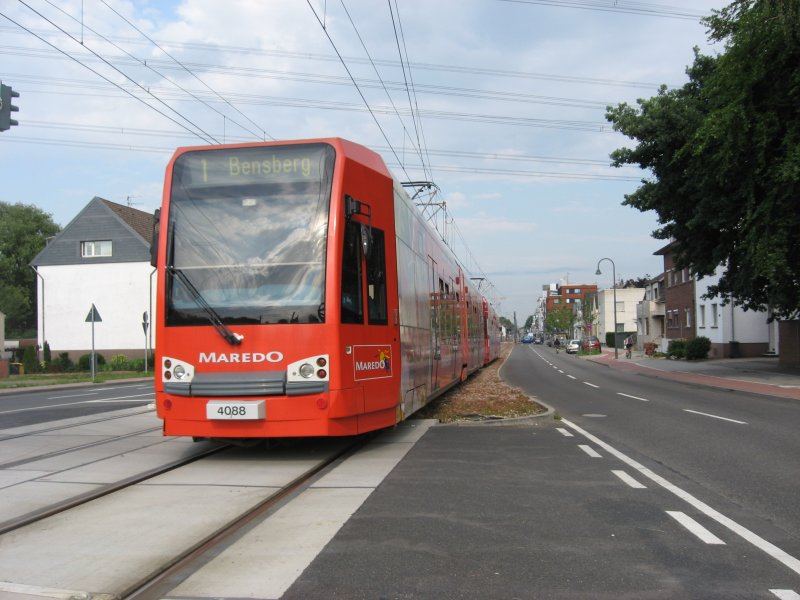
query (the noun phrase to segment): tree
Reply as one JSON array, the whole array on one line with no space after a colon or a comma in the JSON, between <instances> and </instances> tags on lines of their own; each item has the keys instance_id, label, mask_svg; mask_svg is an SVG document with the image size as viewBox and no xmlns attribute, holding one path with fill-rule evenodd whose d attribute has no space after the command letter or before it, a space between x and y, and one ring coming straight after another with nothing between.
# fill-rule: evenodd
<instances>
[{"instance_id":1,"label":"tree","mask_svg":"<svg viewBox=\"0 0 800 600\"><path fill-rule=\"evenodd\" d=\"M652 278L649 274L644 275L646 276L641 277L631 278L624 281L619 284L618 289L635 288L644 288L647 284Z\"/></svg>"},{"instance_id":2,"label":"tree","mask_svg":"<svg viewBox=\"0 0 800 600\"><path fill-rule=\"evenodd\" d=\"M61 229L52 220L52 216L33 206L0 202L0 311L6 314L6 337L34 337L36 329L35 274L29 266L30 261L44 248L47 239L57 233Z\"/></svg>"},{"instance_id":3,"label":"tree","mask_svg":"<svg viewBox=\"0 0 800 600\"><path fill-rule=\"evenodd\" d=\"M776 316L787 317L800 310L800 156L800 20L800 5L794 0L738 0L704 20L711 39L725 42L725 51L716 57L702 56L696 48L694 64L686 71L690 81L679 89L669 90L663 85L655 98L637 100L638 108L623 104L608 108L606 116L616 130L639 142L636 148L622 148L612 152L612 165L636 164L653 174L633 193L625 196L624 203L642 211L655 210L661 227L652 234L659 239L675 239L677 269L687 267L699 276L711 275L720 264L724 268L719 284L709 288L709 294L725 296L744 308L762 310L771 306Z\"/></svg>"},{"instance_id":4,"label":"tree","mask_svg":"<svg viewBox=\"0 0 800 600\"><path fill-rule=\"evenodd\" d=\"M526 320L524 326L525 331L529 331L532 329L533 325L534 318L533 315L529 315Z\"/></svg>"},{"instance_id":5,"label":"tree","mask_svg":"<svg viewBox=\"0 0 800 600\"><path fill-rule=\"evenodd\" d=\"M550 333L566 333L571 329L574 323L575 317L574 313L570 305L563 305L554 308L548 311L545 320L545 329Z\"/></svg>"}]
</instances>

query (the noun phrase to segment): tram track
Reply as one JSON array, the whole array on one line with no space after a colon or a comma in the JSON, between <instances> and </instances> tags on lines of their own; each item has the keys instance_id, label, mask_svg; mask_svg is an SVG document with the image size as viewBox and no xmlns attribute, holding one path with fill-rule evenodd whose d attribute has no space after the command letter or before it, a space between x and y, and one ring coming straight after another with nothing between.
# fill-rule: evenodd
<instances>
[{"instance_id":1,"label":"tram track","mask_svg":"<svg viewBox=\"0 0 800 600\"><path fill-rule=\"evenodd\" d=\"M202 565L204 557L225 546L250 525L266 517L279 506L289 500L305 488L321 474L345 459L367 443L371 436L361 436L308 470L242 514L175 558L152 575L120 594L121 600L160 600L193 572L198 565Z\"/></svg>"},{"instance_id":2,"label":"tram track","mask_svg":"<svg viewBox=\"0 0 800 600\"><path fill-rule=\"evenodd\" d=\"M144 600L160 598L206 563L208 555L222 550L260 523L366 444L373 436L366 435L350 440L285 440L271 449L222 446L187 460L154 470L104 488L7 525L0 534L0 594L23 588L36 597L38 589L45 595L54 589L76 591L95 597ZM150 516L161 523L148 530L141 518L132 513ZM199 508L217 517L212 524L197 514ZM48 572L63 562L72 562L62 573ZM243 488L247 497L230 496ZM173 507L173 513L166 517L164 506ZM155 531L168 545L150 536ZM260 474L260 481L252 481L251 474ZM131 547L148 548L144 553Z\"/></svg>"},{"instance_id":3,"label":"tram track","mask_svg":"<svg viewBox=\"0 0 800 600\"><path fill-rule=\"evenodd\" d=\"M0 536L61 513L148 480L219 452L227 448L226 446L212 448L195 455L174 461L100 487L93 490L52 504L20 516L0 523Z\"/></svg>"}]
</instances>

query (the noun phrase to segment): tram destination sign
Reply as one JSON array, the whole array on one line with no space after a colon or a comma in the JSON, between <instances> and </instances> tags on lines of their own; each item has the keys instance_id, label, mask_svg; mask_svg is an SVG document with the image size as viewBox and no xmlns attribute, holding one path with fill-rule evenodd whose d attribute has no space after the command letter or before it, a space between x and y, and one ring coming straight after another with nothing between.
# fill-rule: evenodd
<instances>
[{"instance_id":1,"label":"tram destination sign","mask_svg":"<svg viewBox=\"0 0 800 600\"><path fill-rule=\"evenodd\" d=\"M304 144L299 145L240 148L222 148L188 152L179 156L176 160L174 170L174 177L186 186L220 186L319 181L328 162L327 158L332 160L334 153L333 148L326 144Z\"/></svg>"}]
</instances>

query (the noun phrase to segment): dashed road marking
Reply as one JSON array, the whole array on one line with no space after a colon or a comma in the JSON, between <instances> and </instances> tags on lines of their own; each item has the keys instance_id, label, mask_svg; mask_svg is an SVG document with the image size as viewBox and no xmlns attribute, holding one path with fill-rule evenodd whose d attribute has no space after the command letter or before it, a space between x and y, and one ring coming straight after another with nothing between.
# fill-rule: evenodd
<instances>
[{"instance_id":1,"label":"dashed road marking","mask_svg":"<svg viewBox=\"0 0 800 600\"><path fill-rule=\"evenodd\" d=\"M584 381L583 383L588 386L599 389L599 386L591 383L589 382Z\"/></svg>"},{"instance_id":2,"label":"dashed road marking","mask_svg":"<svg viewBox=\"0 0 800 600\"><path fill-rule=\"evenodd\" d=\"M646 402L650 401L647 399L631 395L619 392L617 392L618 395L638 400Z\"/></svg>"},{"instance_id":3,"label":"dashed road marking","mask_svg":"<svg viewBox=\"0 0 800 600\"><path fill-rule=\"evenodd\" d=\"M591 447L587 445L578 445L578 447L582 449L586 454L593 458L602 458L602 456L598 453Z\"/></svg>"},{"instance_id":4,"label":"dashed road marking","mask_svg":"<svg viewBox=\"0 0 800 600\"><path fill-rule=\"evenodd\" d=\"M747 425L748 423L746 422L720 416L702 412L689 409L682 409L686 412L692 413L717 419L735 423L740 424Z\"/></svg>"},{"instance_id":5,"label":"dashed road marking","mask_svg":"<svg viewBox=\"0 0 800 600\"><path fill-rule=\"evenodd\" d=\"M639 489L646 489L646 486L635 479L626 472L621 470L612 470L611 472L632 488Z\"/></svg>"},{"instance_id":6,"label":"dashed road marking","mask_svg":"<svg viewBox=\"0 0 800 600\"><path fill-rule=\"evenodd\" d=\"M573 434L566 429L562 428L557 428L555 429L564 436L567 437L574 437L574 434Z\"/></svg>"},{"instance_id":7,"label":"dashed road marking","mask_svg":"<svg viewBox=\"0 0 800 600\"><path fill-rule=\"evenodd\" d=\"M769 591L774 595L781 600L800 600L800 594L799 594L793 590L779 589L770 589Z\"/></svg>"},{"instance_id":8,"label":"dashed road marking","mask_svg":"<svg viewBox=\"0 0 800 600\"><path fill-rule=\"evenodd\" d=\"M800 560L736 522L722 514L710 506L652 471L646 467L580 427L564 418L562 422L637 471L642 475L683 500L703 514L711 518L796 573L800 575Z\"/></svg>"},{"instance_id":9,"label":"dashed road marking","mask_svg":"<svg viewBox=\"0 0 800 600\"><path fill-rule=\"evenodd\" d=\"M681 511L666 511L668 515L676 520L688 530L701 540L707 544L724 545L726 543L696 521Z\"/></svg>"}]
</instances>

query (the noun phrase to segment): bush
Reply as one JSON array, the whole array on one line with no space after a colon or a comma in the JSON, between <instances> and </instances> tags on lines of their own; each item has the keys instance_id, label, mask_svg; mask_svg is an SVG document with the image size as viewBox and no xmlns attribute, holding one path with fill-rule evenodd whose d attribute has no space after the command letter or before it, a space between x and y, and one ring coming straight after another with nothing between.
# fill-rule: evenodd
<instances>
[{"instance_id":1,"label":"bush","mask_svg":"<svg viewBox=\"0 0 800 600\"><path fill-rule=\"evenodd\" d=\"M40 371L40 365L37 356L36 348L33 346L26 346L23 354L23 358L22 362L24 367L25 374L34 373Z\"/></svg>"},{"instance_id":2,"label":"bush","mask_svg":"<svg viewBox=\"0 0 800 600\"><path fill-rule=\"evenodd\" d=\"M68 372L74 370L74 365L67 352L61 352L56 359L52 360L48 365L47 370L52 373Z\"/></svg>"},{"instance_id":3,"label":"bush","mask_svg":"<svg viewBox=\"0 0 800 600\"><path fill-rule=\"evenodd\" d=\"M680 340L670 340L668 346L667 355L669 358L673 358L680 359L685 358L686 352L686 340L678 339Z\"/></svg>"},{"instance_id":4,"label":"bush","mask_svg":"<svg viewBox=\"0 0 800 600\"><path fill-rule=\"evenodd\" d=\"M129 370L128 363L128 357L122 353L117 355L113 356L110 362L110 369L114 371L118 371Z\"/></svg>"},{"instance_id":5,"label":"bush","mask_svg":"<svg viewBox=\"0 0 800 600\"><path fill-rule=\"evenodd\" d=\"M706 359L711 348L711 342L709 338L700 336L689 341L686 345L685 352L685 356L687 360Z\"/></svg>"},{"instance_id":6,"label":"bush","mask_svg":"<svg viewBox=\"0 0 800 600\"><path fill-rule=\"evenodd\" d=\"M46 370L52 362L51 348L50 348L49 344L46 340L43 345L43 362Z\"/></svg>"},{"instance_id":7,"label":"bush","mask_svg":"<svg viewBox=\"0 0 800 600\"><path fill-rule=\"evenodd\" d=\"M91 352L83 355L79 357L78 366L79 370L86 371L91 371ZM95 353L96 363L96 367L98 367L105 364L105 360L102 354L98 353Z\"/></svg>"},{"instance_id":8,"label":"bush","mask_svg":"<svg viewBox=\"0 0 800 600\"><path fill-rule=\"evenodd\" d=\"M605 342L607 347L610 348L616 347L615 346L614 332L606 332L605 336L606 340Z\"/></svg>"}]
</instances>

